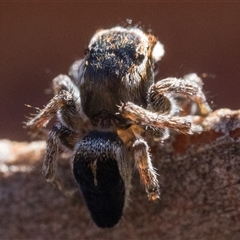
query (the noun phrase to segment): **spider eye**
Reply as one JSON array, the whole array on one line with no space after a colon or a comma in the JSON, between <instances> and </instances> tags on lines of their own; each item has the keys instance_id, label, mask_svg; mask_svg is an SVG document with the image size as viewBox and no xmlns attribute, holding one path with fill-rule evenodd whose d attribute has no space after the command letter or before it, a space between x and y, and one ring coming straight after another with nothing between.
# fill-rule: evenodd
<instances>
[{"instance_id":1,"label":"spider eye","mask_svg":"<svg viewBox=\"0 0 240 240\"><path fill-rule=\"evenodd\" d=\"M81 190L92 217L92 218L99 227L113 227L120 219L122 215L125 201L125 182L120 172L122 171L121 166L122 162L126 160L124 157L125 148L123 142L116 133L111 132L91 131L77 144L76 152L73 163L73 172Z\"/></svg>"}]
</instances>

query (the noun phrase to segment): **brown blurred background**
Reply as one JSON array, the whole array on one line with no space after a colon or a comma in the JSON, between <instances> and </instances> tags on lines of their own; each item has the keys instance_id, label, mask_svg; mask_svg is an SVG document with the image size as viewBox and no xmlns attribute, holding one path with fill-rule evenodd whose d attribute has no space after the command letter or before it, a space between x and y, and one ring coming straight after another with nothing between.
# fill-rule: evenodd
<instances>
[{"instance_id":1,"label":"brown blurred background","mask_svg":"<svg viewBox=\"0 0 240 240\"><path fill-rule=\"evenodd\" d=\"M165 46L165 55L159 65L158 79L171 76L180 77L193 71L199 74L208 73L204 81L204 89L213 108L228 107L234 109L240 109L240 96L239 92L240 82L240 3L145 3L141 2L101 3L94 2L84 3L69 2L53 3L0 3L0 120L0 138L9 138L13 140L28 140L29 138L22 126L25 116L36 111L23 106L29 104L40 108L52 97L45 91L50 87L52 79L60 73L67 73L69 67L73 61L82 57L85 48L94 32L99 28L110 28L124 21L128 18L132 19L134 24L141 22L145 29L151 28L153 32Z\"/></svg>"}]
</instances>

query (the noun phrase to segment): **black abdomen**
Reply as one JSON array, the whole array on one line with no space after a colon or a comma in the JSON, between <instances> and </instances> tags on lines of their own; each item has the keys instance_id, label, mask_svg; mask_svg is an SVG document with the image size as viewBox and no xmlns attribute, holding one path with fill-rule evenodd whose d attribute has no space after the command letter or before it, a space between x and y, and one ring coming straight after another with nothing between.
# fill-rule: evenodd
<instances>
[{"instance_id":1,"label":"black abdomen","mask_svg":"<svg viewBox=\"0 0 240 240\"><path fill-rule=\"evenodd\" d=\"M76 153L73 164L73 171L76 179L79 185L93 220L100 227L113 227L121 218L123 211L125 199L125 184L119 172L119 168L117 158L118 147L122 148L123 144L118 135L112 132L106 132L92 131L86 136L80 142L77 146Z\"/></svg>"}]
</instances>

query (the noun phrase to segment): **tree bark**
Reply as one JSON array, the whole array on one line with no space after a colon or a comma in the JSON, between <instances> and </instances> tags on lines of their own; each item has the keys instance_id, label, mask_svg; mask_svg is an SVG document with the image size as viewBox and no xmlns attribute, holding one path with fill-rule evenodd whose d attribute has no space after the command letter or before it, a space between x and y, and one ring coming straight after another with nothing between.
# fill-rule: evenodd
<instances>
[{"instance_id":1,"label":"tree bark","mask_svg":"<svg viewBox=\"0 0 240 240\"><path fill-rule=\"evenodd\" d=\"M100 229L94 225L84 202L80 197L80 204L74 204L65 198L61 193L46 182L41 174L42 157L45 147L45 142L22 143L5 140L0 140L0 196L1 200L0 209L0 235L2 239L125 239L240 239L240 144L240 110L234 111L227 109L219 109L205 118L196 116L193 121L203 126L204 131L200 134L188 135L172 134L170 138L163 142L151 142L151 152L154 165L160 175L159 180L161 187L161 199L156 203L149 202L142 186L139 181L139 176L133 171L131 197L122 219L118 225L111 229ZM67 157L63 156L59 164L60 172L69 178L69 184L75 184L73 180Z\"/></svg>"}]
</instances>

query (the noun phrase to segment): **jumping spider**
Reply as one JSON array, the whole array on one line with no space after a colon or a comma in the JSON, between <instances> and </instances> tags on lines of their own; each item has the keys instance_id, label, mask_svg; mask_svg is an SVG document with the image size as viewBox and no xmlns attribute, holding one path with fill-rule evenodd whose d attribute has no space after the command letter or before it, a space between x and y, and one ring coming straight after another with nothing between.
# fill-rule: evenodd
<instances>
[{"instance_id":1,"label":"jumping spider","mask_svg":"<svg viewBox=\"0 0 240 240\"><path fill-rule=\"evenodd\" d=\"M187 78L183 79L169 78L154 83L154 67L164 54L163 46L153 35L145 33L137 27L115 27L110 29L97 31L93 36L82 60L77 61L71 66L69 75L60 75L53 79L53 88L55 95L47 105L33 118L26 123L26 127L33 134L41 134L45 128L50 119L56 115L58 120L51 130L48 135L46 152L43 163L43 174L47 180L69 197L73 192L66 189L62 180L57 177L57 162L60 148L65 147L72 151L71 166L75 178L80 188L94 222L100 227L112 227L119 222L123 212L124 206L129 195L131 173L130 158L134 159L149 200L154 201L160 198L159 184L157 178L157 174L151 162L148 145L145 139L146 135L150 135L158 139L166 139L169 129L186 134L190 134L195 130L190 117L180 116L176 98L184 98L196 103L202 116L208 114L211 110L202 91L201 79L197 77L193 79Z\"/></svg>"}]
</instances>

